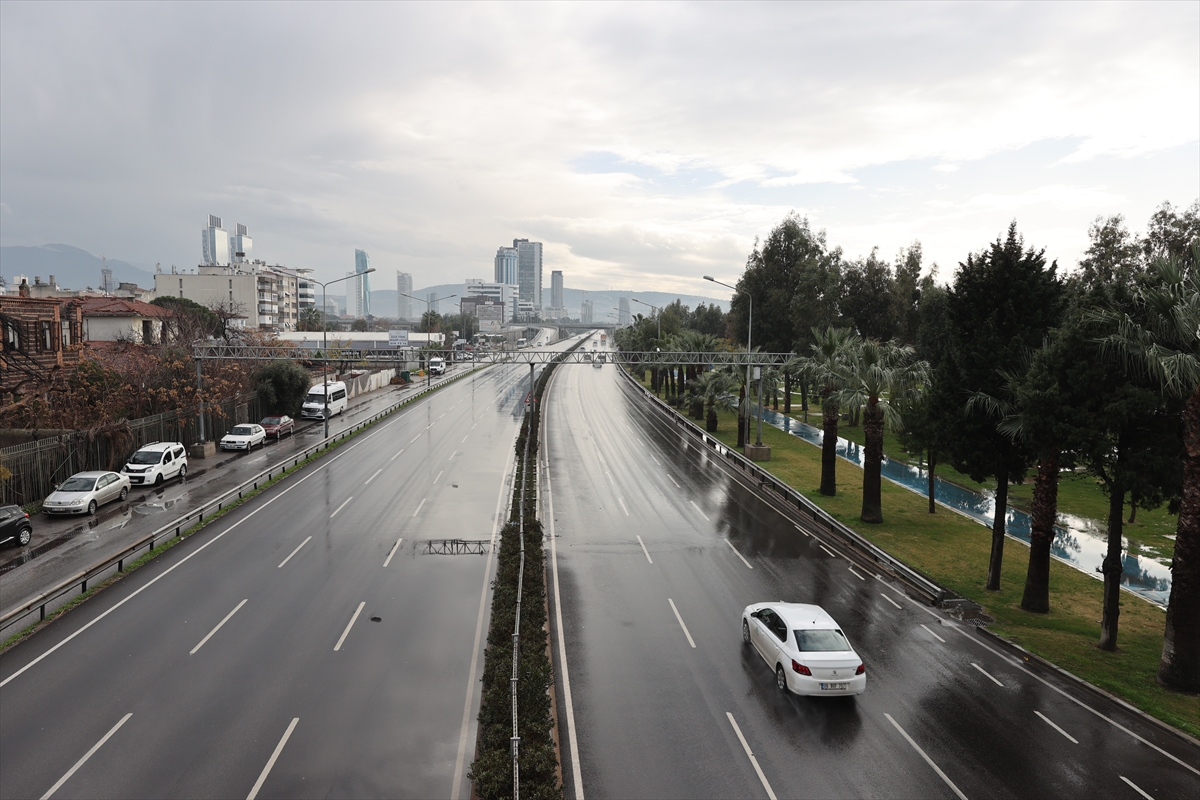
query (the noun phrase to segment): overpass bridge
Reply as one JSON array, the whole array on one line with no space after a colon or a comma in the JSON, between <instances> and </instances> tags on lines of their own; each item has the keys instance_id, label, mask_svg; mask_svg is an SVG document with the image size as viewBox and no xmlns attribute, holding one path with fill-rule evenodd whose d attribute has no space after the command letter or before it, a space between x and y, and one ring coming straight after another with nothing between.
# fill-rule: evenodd
<instances>
[{"instance_id":1,"label":"overpass bridge","mask_svg":"<svg viewBox=\"0 0 1200 800\"><path fill-rule=\"evenodd\" d=\"M422 350L414 348L385 348L363 349L330 348L326 351L282 346L222 345L201 345L193 347L193 355L198 363L204 360L240 360L263 361L282 359L323 363L373 363L383 365L422 360L431 356L452 357L454 351ZM715 366L771 366L784 364L796 355L792 353L698 352L629 352L604 350L600 352L615 363L648 367L690 365ZM581 348L570 352L534 349L472 351L472 364L593 364L593 351Z\"/></svg>"}]
</instances>

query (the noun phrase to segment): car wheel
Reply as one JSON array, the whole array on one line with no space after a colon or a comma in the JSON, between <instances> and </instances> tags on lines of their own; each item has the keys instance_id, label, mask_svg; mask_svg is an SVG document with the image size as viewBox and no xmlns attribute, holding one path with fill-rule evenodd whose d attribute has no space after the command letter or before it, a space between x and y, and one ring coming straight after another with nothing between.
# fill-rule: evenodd
<instances>
[{"instance_id":1,"label":"car wheel","mask_svg":"<svg viewBox=\"0 0 1200 800\"><path fill-rule=\"evenodd\" d=\"M742 632L742 636L744 644L749 645L751 644L750 631L747 622L743 619Z\"/></svg>"},{"instance_id":2,"label":"car wheel","mask_svg":"<svg viewBox=\"0 0 1200 800\"><path fill-rule=\"evenodd\" d=\"M89 516L95 514L97 506L95 499L89 502L87 509L87 513Z\"/></svg>"},{"instance_id":3,"label":"car wheel","mask_svg":"<svg viewBox=\"0 0 1200 800\"><path fill-rule=\"evenodd\" d=\"M777 685L780 691L787 693L788 689L785 671L781 665L777 665L776 672Z\"/></svg>"},{"instance_id":4,"label":"car wheel","mask_svg":"<svg viewBox=\"0 0 1200 800\"><path fill-rule=\"evenodd\" d=\"M128 488L122 488L119 497L120 501L124 501L127 498L129 490Z\"/></svg>"},{"instance_id":5,"label":"car wheel","mask_svg":"<svg viewBox=\"0 0 1200 800\"><path fill-rule=\"evenodd\" d=\"M163 476L160 472L156 477L154 482L154 486L159 487L163 482Z\"/></svg>"},{"instance_id":6,"label":"car wheel","mask_svg":"<svg viewBox=\"0 0 1200 800\"><path fill-rule=\"evenodd\" d=\"M23 528L18 532L17 541L18 546L27 546L31 540L32 532L32 528Z\"/></svg>"},{"instance_id":7,"label":"car wheel","mask_svg":"<svg viewBox=\"0 0 1200 800\"><path fill-rule=\"evenodd\" d=\"M180 468L179 473L179 477L182 479L186 477L187 471L187 465L183 464Z\"/></svg>"}]
</instances>

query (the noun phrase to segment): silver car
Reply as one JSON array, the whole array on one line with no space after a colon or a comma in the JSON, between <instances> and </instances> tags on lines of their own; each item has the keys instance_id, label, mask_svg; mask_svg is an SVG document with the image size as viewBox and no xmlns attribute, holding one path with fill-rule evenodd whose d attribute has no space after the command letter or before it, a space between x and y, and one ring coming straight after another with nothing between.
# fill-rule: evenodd
<instances>
[{"instance_id":1,"label":"silver car","mask_svg":"<svg viewBox=\"0 0 1200 800\"><path fill-rule=\"evenodd\" d=\"M43 501L42 510L48 514L94 514L98 506L114 500L125 500L130 489L130 481L128 476L108 471L89 471L75 474L58 486L55 491Z\"/></svg>"}]
</instances>

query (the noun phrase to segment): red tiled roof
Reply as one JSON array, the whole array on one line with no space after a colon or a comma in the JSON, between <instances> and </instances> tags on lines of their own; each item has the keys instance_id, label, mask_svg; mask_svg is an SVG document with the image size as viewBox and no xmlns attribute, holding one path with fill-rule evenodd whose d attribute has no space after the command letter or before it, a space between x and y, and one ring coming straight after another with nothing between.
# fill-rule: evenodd
<instances>
[{"instance_id":1,"label":"red tiled roof","mask_svg":"<svg viewBox=\"0 0 1200 800\"><path fill-rule=\"evenodd\" d=\"M138 300L108 297L88 297L81 299L83 316L120 316L125 317L132 316L154 318L162 318L174 316L170 310Z\"/></svg>"}]
</instances>

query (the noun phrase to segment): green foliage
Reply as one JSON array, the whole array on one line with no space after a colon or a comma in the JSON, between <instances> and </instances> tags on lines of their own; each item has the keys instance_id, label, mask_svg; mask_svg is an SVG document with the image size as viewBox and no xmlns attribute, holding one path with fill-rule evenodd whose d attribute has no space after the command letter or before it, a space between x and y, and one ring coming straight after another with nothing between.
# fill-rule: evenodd
<instances>
[{"instance_id":1,"label":"green foliage","mask_svg":"<svg viewBox=\"0 0 1200 800\"><path fill-rule=\"evenodd\" d=\"M258 374L255 391L263 408L269 412L297 416L311 384L309 372L294 361L282 359L268 363Z\"/></svg>"},{"instance_id":2,"label":"green foliage","mask_svg":"<svg viewBox=\"0 0 1200 800\"><path fill-rule=\"evenodd\" d=\"M351 324L351 331L360 332L365 332L369 330L369 322L364 318L356 318Z\"/></svg>"},{"instance_id":3,"label":"green foliage","mask_svg":"<svg viewBox=\"0 0 1200 800\"><path fill-rule=\"evenodd\" d=\"M302 331L320 331L323 327L323 317L321 312L315 308L304 308L299 313L297 325L297 330Z\"/></svg>"}]
</instances>

